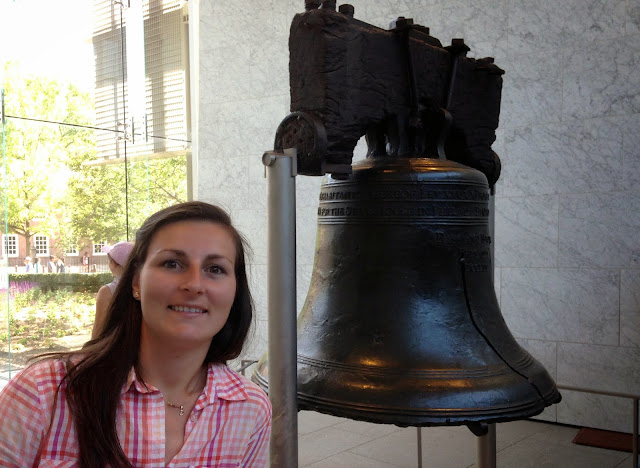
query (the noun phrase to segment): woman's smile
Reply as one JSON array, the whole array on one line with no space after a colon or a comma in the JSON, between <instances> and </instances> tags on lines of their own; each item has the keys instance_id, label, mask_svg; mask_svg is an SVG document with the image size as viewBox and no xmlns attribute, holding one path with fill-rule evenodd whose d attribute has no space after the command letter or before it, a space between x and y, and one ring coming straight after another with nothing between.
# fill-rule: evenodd
<instances>
[{"instance_id":1,"label":"woman's smile","mask_svg":"<svg viewBox=\"0 0 640 468\"><path fill-rule=\"evenodd\" d=\"M177 312L182 312L192 314L202 314L207 313L207 310L202 308L185 306L169 306L169 308Z\"/></svg>"}]
</instances>

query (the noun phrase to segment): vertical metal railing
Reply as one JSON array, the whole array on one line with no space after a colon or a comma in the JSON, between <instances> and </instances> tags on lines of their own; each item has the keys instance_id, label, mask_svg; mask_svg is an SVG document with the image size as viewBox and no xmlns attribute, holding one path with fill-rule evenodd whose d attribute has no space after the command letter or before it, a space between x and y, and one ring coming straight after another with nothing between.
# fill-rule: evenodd
<instances>
[{"instance_id":1,"label":"vertical metal railing","mask_svg":"<svg viewBox=\"0 0 640 468\"><path fill-rule=\"evenodd\" d=\"M557 388L560 389L585 393L589 393L615 397L631 399L633 402L633 417L632 462L632 468L640 468L638 459L639 453L638 441L639 431L639 406L640 394L632 394L599 390L585 388L565 385L557 385Z\"/></svg>"}]
</instances>

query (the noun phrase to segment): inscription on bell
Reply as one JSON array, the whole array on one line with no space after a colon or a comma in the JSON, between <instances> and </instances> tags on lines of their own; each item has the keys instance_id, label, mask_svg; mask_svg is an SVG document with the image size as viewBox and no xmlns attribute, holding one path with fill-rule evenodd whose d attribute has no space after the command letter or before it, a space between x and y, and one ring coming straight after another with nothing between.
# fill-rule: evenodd
<instances>
[{"instance_id":1,"label":"inscription on bell","mask_svg":"<svg viewBox=\"0 0 640 468\"><path fill-rule=\"evenodd\" d=\"M476 233L465 233L439 232L435 234L435 240L436 242L448 245L465 246L471 247L477 249L487 248L491 243L491 237L488 235Z\"/></svg>"},{"instance_id":2,"label":"inscription on bell","mask_svg":"<svg viewBox=\"0 0 640 468\"><path fill-rule=\"evenodd\" d=\"M467 271L471 273L483 273L489 271L490 258L489 257L490 254L488 250L461 250L461 254L465 262ZM490 244L490 236L481 236L488 238ZM482 243L487 242L484 239Z\"/></svg>"},{"instance_id":3,"label":"inscription on bell","mask_svg":"<svg viewBox=\"0 0 640 468\"><path fill-rule=\"evenodd\" d=\"M481 201L489 201L489 193L485 190L469 189L447 190L443 190L423 189L420 198L432 200L458 200Z\"/></svg>"},{"instance_id":4,"label":"inscription on bell","mask_svg":"<svg viewBox=\"0 0 640 468\"><path fill-rule=\"evenodd\" d=\"M327 201L345 201L370 200L375 201L412 200L419 201L423 200L436 201L446 200L459 201L486 201L490 198L487 190L481 190L474 188L450 189L438 189L419 187L395 187L391 188L374 189L365 193L356 191L339 190L335 189L327 190L322 191L319 196L320 202Z\"/></svg>"},{"instance_id":5,"label":"inscription on bell","mask_svg":"<svg viewBox=\"0 0 640 468\"><path fill-rule=\"evenodd\" d=\"M318 209L318 217L409 217L413 218L428 217L449 217L472 218L485 218L489 216L489 211L488 207L471 204L455 204L440 203L434 204L413 206L407 205L383 206L336 206L332 207L320 206Z\"/></svg>"},{"instance_id":6,"label":"inscription on bell","mask_svg":"<svg viewBox=\"0 0 640 468\"><path fill-rule=\"evenodd\" d=\"M360 200L361 192L347 191L326 191L320 193L320 201L330 201L339 200L337 201L343 200L347 201L352 200Z\"/></svg>"}]
</instances>

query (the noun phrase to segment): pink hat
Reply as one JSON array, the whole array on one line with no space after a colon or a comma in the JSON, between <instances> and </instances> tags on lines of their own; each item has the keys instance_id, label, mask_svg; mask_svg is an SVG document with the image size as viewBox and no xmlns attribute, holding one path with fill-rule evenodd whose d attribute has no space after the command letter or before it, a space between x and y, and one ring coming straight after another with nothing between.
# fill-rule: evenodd
<instances>
[{"instance_id":1,"label":"pink hat","mask_svg":"<svg viewBox=\"0 0 640 468\"><path fill-rule=\"evenodd\" d=\"M103 246L101 251L107 254L119 265L124 266L130 253L132 249L134 244L126 241L122 241L117 243L112 246Z\"/></svg>"}]
</instances>

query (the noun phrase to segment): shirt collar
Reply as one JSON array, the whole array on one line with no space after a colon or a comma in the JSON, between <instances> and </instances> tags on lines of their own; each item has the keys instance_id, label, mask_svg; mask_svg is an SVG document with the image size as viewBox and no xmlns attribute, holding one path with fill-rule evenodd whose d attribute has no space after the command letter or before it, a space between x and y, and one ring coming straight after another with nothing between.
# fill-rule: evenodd
<instances>
[{"instance_id":1,"label":"shirt collar","mask_svg":"<svg viewBox=\"0 0 640 468\"><path fill-rule=\"evenodd\" d=\"M210 363L208 369L207 382L205 386L205 391L207 399L210 403L214 403L216 398L231 401L239 401L247 399L246 386L243 378L223 364L217 363Z\"/></svg>"},{"instance_id":2,"label":"shirt collar","mask_svg":"<svg viewBox=\"0 0 640 468\"><path fill-rule=\"evenodd\" d=\"M147 386L138 380L136 371L133 366L130 371L124 386L121 393L124 394L128 392L131 387L140 393L149 393L158 390L151 386Z\"/></svg>"}]
</instances>

